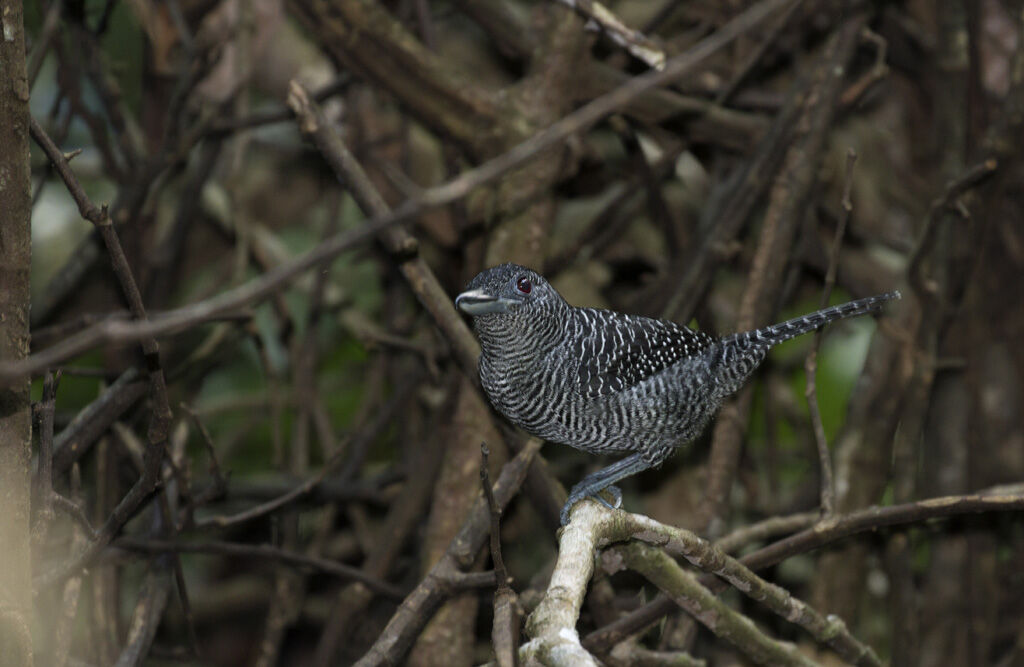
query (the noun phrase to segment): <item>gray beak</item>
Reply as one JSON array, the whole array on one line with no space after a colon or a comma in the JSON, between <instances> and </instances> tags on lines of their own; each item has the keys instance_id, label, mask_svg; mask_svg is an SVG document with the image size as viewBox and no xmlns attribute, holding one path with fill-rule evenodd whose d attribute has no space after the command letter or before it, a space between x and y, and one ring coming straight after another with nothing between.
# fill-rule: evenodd
<instances>
[{"instance_id":1,"label":"gray beak","mask_svg":"<svg viewBox=\"0 0 1024 667\"><path fill-rule=\"evenodd\" d=\"M520 303L515 300L492 296L482 290L478 289L464 292L458 295L455 300L456 307L466 313L473 316L495 313L507 312L512 307Z\"/></svg>"}]
</instances>

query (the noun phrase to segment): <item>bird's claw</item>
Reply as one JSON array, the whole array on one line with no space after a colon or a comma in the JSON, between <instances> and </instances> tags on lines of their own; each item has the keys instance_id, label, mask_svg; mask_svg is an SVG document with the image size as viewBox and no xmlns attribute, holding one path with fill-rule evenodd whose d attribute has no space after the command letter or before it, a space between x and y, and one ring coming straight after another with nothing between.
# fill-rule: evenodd
<instances>
[{"instance_id":1,"label":"bird's claw","mask_svg":"<svg viewBox=\"0 0 1024 667\"><path fill-rule=\"evenodd\" d=\"M571 493L566 503L563 507L560 514L560 520L563 527L567 525L569 521L569 515L572 508L577 502L585 498L592 498L606 507L612 510L620 509L622 505L622 494L620 489L616 486L609 486L599 491L588 493ZM601 495L601 491L607 491L612 497L614 503L610 503Z\"/></svg>"},{"instance_id":2,"label":"bird's claw","mask_svg":"<svg viewBox=\"0 0 1024 667\"><path fill-rule=\"evenodd\" d=\"M563 528L568 524L569 520L569 512L571 508L575 503L573 502L567 502L563 507L560 514L560 523Z\"/></svg>"},{"instance_id":3,"label":"bird's claw","mask_svg":"<svg viewBox=\"0 0 1024 667\"><path fill-rule=\"evenodd\" d=\"M595 493L592 497L605 506L613 510L621 508L622 504L622 492L617 486L608 486L605 490L613 497L614 504L610 503L599 493Z\"/></svg>"}]
</instances>

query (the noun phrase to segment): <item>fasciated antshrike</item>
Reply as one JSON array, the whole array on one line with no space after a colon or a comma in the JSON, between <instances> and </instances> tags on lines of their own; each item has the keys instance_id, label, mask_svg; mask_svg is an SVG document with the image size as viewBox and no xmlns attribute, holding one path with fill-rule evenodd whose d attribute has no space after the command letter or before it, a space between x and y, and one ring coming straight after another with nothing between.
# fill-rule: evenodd
<instances>
[{"instance_id":1,"label":"fasciated antshrike","mask_svg":"<svg viewBox=\"0 0 1024 667\"><path fill-rule=\"evenodd\" d=\"M474 317L474 326L482 347L479 369L483 389L497 411L535 436L593 453L627 453L624 458L590 475L574 486L561 513L561 524L566 525L571 507L580 499L592 496L611 508L598 494L607 488L619 506L622 495L614 485L617 481L662 463L674 449L699 435L724 398L744 384L772 346L833 321L879 310L883 304L900 296L896 291L839 305L757 330L715 338L671 322L604 310L570 306L544 278L528 268L506 263L479 273L455 300L458 308Z\"/></svg>"}]
</instances>

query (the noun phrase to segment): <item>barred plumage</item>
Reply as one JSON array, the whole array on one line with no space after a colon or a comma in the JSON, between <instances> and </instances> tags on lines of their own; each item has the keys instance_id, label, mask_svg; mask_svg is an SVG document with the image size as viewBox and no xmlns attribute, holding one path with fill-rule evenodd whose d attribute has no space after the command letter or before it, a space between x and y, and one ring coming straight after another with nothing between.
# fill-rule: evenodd
<instances>
[{"instance_id":1,"label":"barred plumage","mask_svg":"<svg viewBox=\"0 0 1024 667\"><path fill-rule=\"evenodd\" d=\"M723 399L740 387L761 362L770 347L836 320L877 311L900 293L893 292L839 305L771 326L718 339L671 322L603 310L570 306L541 275L519 265L505 264L479 273L456 299L457 306L474 317L474 326L481 343L480 378L486 394L499 413L534 435L593 453L630 453L625 458L584 478L571 492L560 517L565 525L571 505L584 497L595 496L607 487L619 501L614 482L661 463L674 449L698 436Z\"/></svg>"}]
</instances>

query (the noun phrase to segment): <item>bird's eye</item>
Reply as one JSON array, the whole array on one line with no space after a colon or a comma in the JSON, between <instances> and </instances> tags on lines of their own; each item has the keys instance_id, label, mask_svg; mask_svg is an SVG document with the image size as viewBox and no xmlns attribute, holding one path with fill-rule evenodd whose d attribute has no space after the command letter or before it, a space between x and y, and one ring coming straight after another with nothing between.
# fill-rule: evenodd
<instances>
[{"instance_id":1,"label":"bird's eye","mask_svg":"<svg viewBox=\"0 0 1024 667\"><path fill-rule=\"evenodd\" d=\"M527 277L523 276L518 278L516 282L516 287L519 292L523 294L528 294L532 291L532 286L531 282Z\"/></svg>"}]
</instances>

